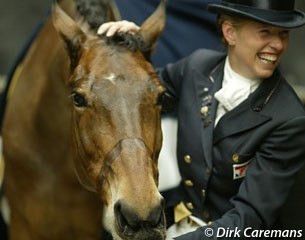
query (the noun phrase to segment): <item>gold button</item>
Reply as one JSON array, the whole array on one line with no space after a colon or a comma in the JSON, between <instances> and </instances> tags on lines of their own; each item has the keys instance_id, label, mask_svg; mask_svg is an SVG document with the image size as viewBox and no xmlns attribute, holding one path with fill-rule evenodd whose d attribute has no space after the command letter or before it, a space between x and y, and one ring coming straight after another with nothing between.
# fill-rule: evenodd
<instances>
[{"instance_id":1,"label":"gold button","mask_svg":"<svg viewBox=\"0 0 305 240\"><path fill-rule=\"evenodd\" d=\"M189 164L193 161L192 160L190 156L191 155L185 155L184 157L184 161Z\"/></svg>"},{"instance_id":2,"label":"gold button","mask_svg":"<svg viewBox=\"0 0 305 240\"><path fill-rule=\"evenodd\" d=\"M208 166L208 168L206 168L206 174L209 175L211 174L211 170Z\"/></svg>"},{"instance_id":3,"label":"gold button","mask_svg":"<svg viewBox=\"0 0 305 240\"><path fill-rule=\"evenodd\" d=\"M193 204L191 202L187 202L189 203L186 203L187 208L191 210L194 209Z\"/></svg>"},{"instance_id":4,"label":"gold button","mask_svg":"<svg viewBox=\"0 0 305 240\"><path fill-rule=\"evenodd\" d=\"M206 224L209 225L213 224L212 223L212 221L210 221Z\"/></svg>"},{"instance_id":5,"label":"gold button","mask_svg":"<svg viewBox=\"0 0 305 240\"><path fill-rule=\"evenodd\" d=\"M232 157L233 162L238 163L239 161L239 155L236 153L234 153Z\"/></svg>"},{"instance_id":6,"label":"gold button","mask_svg":"<svg viewBox=\"0 0 305 240\"><path fill-rule=\"evenodd\" d=\"M206 196L206 192L205 189L202 189L202 196L205 197Z\"/></svg>"},{"instance_id":7,"label":"gold button","mask_svg":"<svg viewBox=\"0 0 305 240\"><path fill-rule=\"evenodd\" d=\"M185 183L185 185L190 187L194 185L192 181L190 180L186 180Z\"/></svg>"}]
</instances>

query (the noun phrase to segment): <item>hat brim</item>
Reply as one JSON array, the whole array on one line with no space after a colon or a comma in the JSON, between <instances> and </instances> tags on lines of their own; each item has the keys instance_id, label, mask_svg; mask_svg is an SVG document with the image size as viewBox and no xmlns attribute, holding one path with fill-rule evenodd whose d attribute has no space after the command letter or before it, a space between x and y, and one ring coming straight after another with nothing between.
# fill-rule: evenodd
<instances>
[{"instance_id":1,"label":"hat brim","mask_svg":"<svg viewBox=\"0 0 305 240\"><path fill-rule=\"evenodd\" d=\"M208 4L208 10L213 13L218 14L223 14L237 16L247 18L274 26L286 28L295 28L303 26L305 23L305 15L303 12L296 10L292 12L286 12L282 13L275 11L269 11L258 9L251 8L239 5L234 6L234 8L218 4Z\"/></svg>"}]
</instances>

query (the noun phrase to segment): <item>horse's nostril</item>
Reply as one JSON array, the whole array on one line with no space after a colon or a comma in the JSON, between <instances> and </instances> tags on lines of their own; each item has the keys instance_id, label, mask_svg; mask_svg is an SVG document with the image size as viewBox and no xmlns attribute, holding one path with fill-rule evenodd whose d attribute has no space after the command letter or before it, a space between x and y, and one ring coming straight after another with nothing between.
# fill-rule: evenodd
<instances>
[{"instance_id":1,"label":"horse's nostril","mask_svg":"<svg viewBox=\"0 0 305 240\"><path fill-rule=\"evenodd\" d=\"M154 208L151 212L146 222L152 227L156 227L164 220L163 217L163 212L164 204L162 204L163 200L162 200L160 205Z\"/></svg>"},{"instance_id":2,"label":"horse's nostril","mask_svg":"<svg viewBox=\"0 0 305 240\"><path fill-rule=\"evenodd\" d=\"M137 215L132 212L124 203L121 202L123 201L119 201L115 204L114 209L114 211L116 216L117 222L119 227L124 230L124 234L126 235L128 230L137 231L140 227L139 221Z\"/></svg>"},{"instance_id":3,"label":"horse's nostril","mask_svg":"<svg viewBox=\"0 0 305 240\"><path fill-rule=\"evenodd\" d=\"M163 197L160 201L160 204L163 210L164 210L165 205L165 201Z\"/></svg>"},{"instance_id":4,"label":"horse's nostril","mask_svg":"<svg viewBox=\"0 0 305 240\"><path fill-rule=\"evenodd\" d=\"M123 230L124 234L124 235L128 235L134 232L134 233L139 231L144 228L147 229L161 227L165 225L165 221L163 211L164 203L163 205L163 200L161 200L160 205L157 206L152 209L148 217L145 219L140 218L136 212L135 212L127 206L121 201L119 201L115 204L114 209L117 221L118 227Z\"/></svg>"},{"instance_id":5,"label":"horse's nostril","mask_svg":"<svg viewBox=\"0 0 305 240\"><path fill-rule=\"evenodd\" d=\"M121 210L121 201L117 201L114 206L114 208L115 214L119 213Z\"/></svg>"}]
</instances>

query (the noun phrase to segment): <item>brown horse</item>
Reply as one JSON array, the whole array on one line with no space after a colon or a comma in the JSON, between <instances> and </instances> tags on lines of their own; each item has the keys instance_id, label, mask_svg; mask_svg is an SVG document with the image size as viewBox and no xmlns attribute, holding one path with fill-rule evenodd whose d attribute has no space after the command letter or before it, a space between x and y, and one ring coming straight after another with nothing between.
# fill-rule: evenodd
<instances>
[{"instance_id":1,"label":"brown horse","mask_svg":"<svg viewBox=\"0 0 305 240\"><path fill-rule=\"evenodd\" d=\"M165 231L163 208L163 200L157 189L158 181L157 159L161 147L160 106L158 100L164 91L147 57L155 44L164 26L165 4L162 0L159 7L143 24L139 33L135 36L127 35L117 36L111 39L97 36L79 12L85 11L71 0L63 0L53 8L53 21L49 18L44 25L15 74L13 84L10 89L2 132L6 167L5 172L5 192L11 209L9 235L11 240L72 239L77 240L100 239L101 221L116 239L164 239ZM106 21L114 20L113 5L110 1L98 1L104 6ZM83 1L87 7L90 0ZM83 188L78 181L90 191Z\"/></svg>"}]
</instances>

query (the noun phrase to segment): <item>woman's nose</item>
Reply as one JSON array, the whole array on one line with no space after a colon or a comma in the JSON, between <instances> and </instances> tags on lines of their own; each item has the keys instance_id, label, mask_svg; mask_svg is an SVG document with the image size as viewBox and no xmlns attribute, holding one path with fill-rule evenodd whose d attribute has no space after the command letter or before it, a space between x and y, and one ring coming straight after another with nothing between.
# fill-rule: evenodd
<instances>
[{"instance_id":1,"label":"woman's nose","mask_svg":"<svg viewBox=\"0 0 305 240\"><path fill-rule=\"evenodd\" d=\"M279 35L274 35L270 42L270 46L278 51L282 51L286 49L288 45L288 39L284 38L283 38Z\"/></svg>"}]
</instances>

